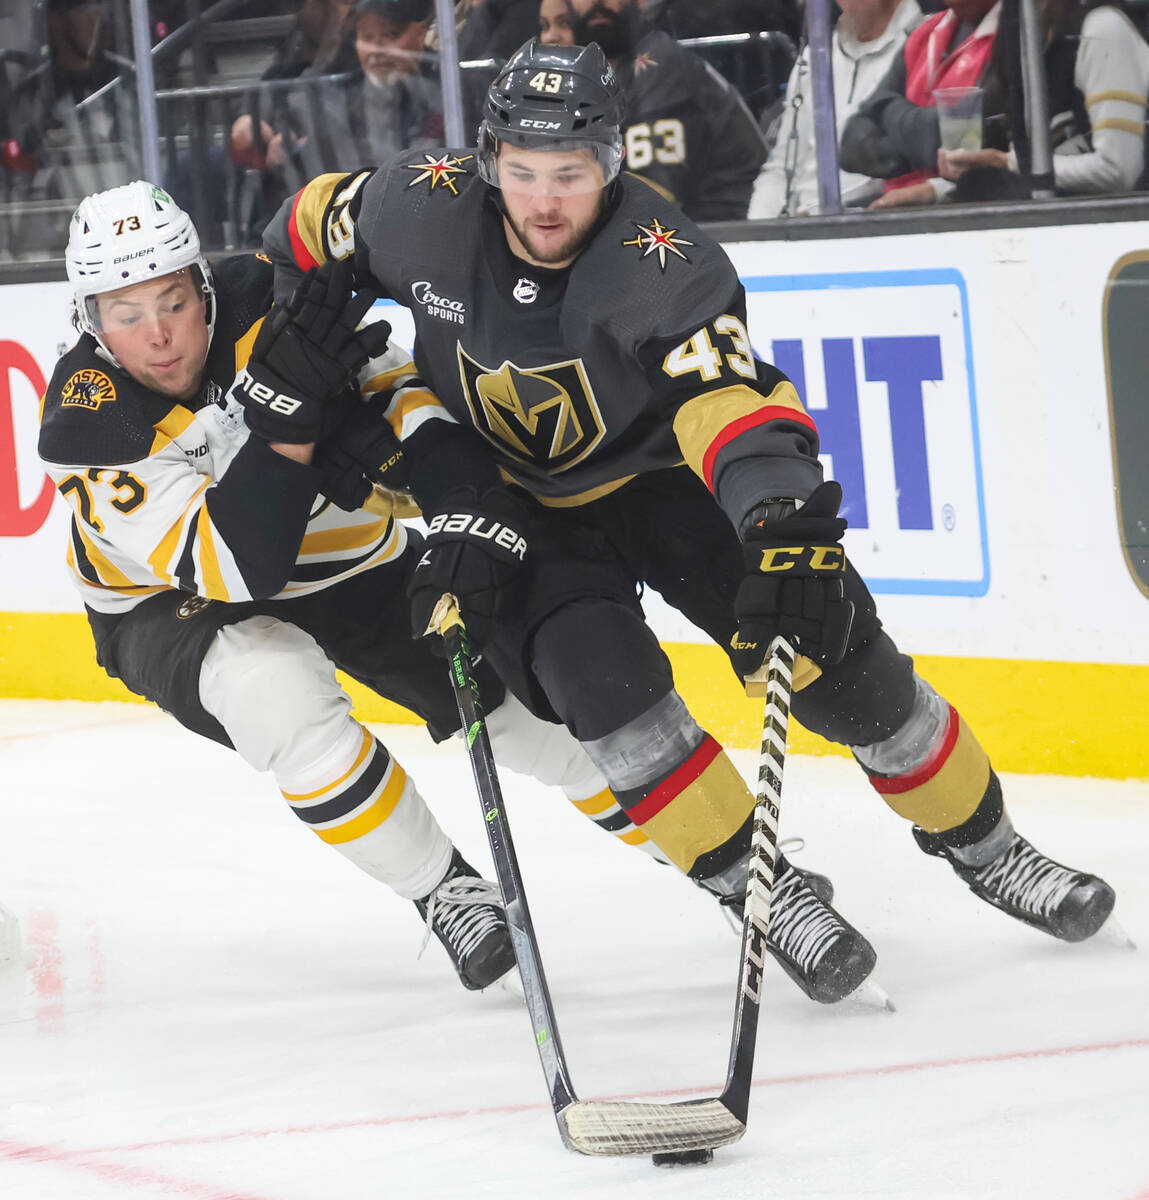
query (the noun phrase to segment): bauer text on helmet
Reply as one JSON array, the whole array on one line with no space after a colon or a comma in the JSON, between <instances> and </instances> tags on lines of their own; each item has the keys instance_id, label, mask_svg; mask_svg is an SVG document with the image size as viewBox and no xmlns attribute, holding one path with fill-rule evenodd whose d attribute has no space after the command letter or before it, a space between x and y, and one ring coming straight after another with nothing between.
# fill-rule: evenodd
<instances>
[{"instance_id":1,"label":"bauer text on helmet","mask_svg":"<svg viewBox=\"0 0 1149 1200\"><path fill-rule=\"evenodd\" d=\"M91 333L103 342L96 296L187 270L206 302L205 315L210 330L214 320L214 298L210 269L201 252L198 234L191 219L163 189L146 181L139 180L85 197L72 216L65 258L68 277L74 292L76 325L84 332Z\"/></svg>"}]
</instances>

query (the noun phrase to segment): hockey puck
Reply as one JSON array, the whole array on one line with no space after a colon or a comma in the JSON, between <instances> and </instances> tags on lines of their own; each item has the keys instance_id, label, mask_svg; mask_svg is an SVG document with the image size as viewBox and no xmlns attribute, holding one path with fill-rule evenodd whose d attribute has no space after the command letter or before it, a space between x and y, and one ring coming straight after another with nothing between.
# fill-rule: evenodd
<instances>
[{"instance_id":1,"label":"hockey puck","mask_svg":"<svg viewBox=\"0 0 1149 1200\"><path fill-rule=\"evenodd\" d=\"M700 1148L700 1149L672 1152L655 1153L652 1157L655 1166L669 1166L707 1164L713 1160L714 1152L712 1148Z\"/></svg>"}]
</instances>

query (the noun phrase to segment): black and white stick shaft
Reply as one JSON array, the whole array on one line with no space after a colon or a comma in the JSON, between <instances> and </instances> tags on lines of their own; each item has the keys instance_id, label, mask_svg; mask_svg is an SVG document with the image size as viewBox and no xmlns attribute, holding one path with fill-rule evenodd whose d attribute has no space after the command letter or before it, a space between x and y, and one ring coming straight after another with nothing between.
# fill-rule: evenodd
<instances>
[{"instance_id":1,"label":"black and white stick shaft","mask_svg":"<svg viewBox=\"0 0 1149 1200\"><path fill-rule=\"evenodd\" d=\"M772 645L763 746L764 762L769 740L771 768L765 793L760 782L755 813L737 1000L727 1081L721 1096L674 1103L579 1100L572 1087L511 835L465 631L454 596L445 593L437 605L427 632L438 631L444 639L450 666L450 674L499 883L537 1047L562 1140L569 1148L588 1155L672 1154L713 1148L734 1142L744 1134L753 1059L777 837L778 806L794 652L781 640ZM771 681L777 694L771 701Z\"/></svg>"}]
</instances>

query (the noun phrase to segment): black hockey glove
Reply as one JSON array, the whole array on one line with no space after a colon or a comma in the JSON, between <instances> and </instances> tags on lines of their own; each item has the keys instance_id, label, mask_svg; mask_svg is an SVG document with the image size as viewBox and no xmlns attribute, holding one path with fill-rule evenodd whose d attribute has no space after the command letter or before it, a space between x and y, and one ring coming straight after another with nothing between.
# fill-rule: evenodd
<instances>
[{"instance_id":1,"label":"black hockey glove","mask_svg":"<svg viewBox=\"0 0 1149 1200\"><path fill-rule=\"evenodd\" d=\"M842 496L840 485L831 481L821 484L800 509L789 501L771 501L758 506L748 517L742 532L747 573L740 586L733 605L739 625L731 646L733 666L744 679L761 667L772 639L780 635L796 641L798 651L824 666L840 662L846 650L854 612L853 603L844 598L845 555L840 543L847 521L837 516Z\"/></svg>"},{"instance_id":2,"label":"black hockey glove","mask_svg":"<svg viewBox=\"0 0 1149 1200\"><path fill-rule=\"evenodd\" d=\"M302 444L317 441L323 430L326 404L356 382L356 376L369 359L385 352L391 327L382 320L357 331L356 326L379 296L374 290L365 287L352 297L354 267L349 259L309 269L286 304L274 307L264 320L246 366L233 385L233 395L244 407L247 427L268 441Z\"/></svg>"},{"instance_id":3,"label":"black hockey glove","mask_svg":"<svg viewBox=\"0 0 1149 1200\"><path fill-rule=\"evenodd\" d=\"M427 542L407 589L411 602L413 635L418 638L426 633L435 607L445 592L454 595L471 640L480 645L489 639L498 620L509 618L512 607L513 586L526 558L527 544L524 534L527 514L523 506L503 489L490 489L477 498L474 488L460 488L435 511L424 514L428 524Z\"/></svg>"},{"instance_id":4,"label":"black hockey glove","mask_svg":"<svg viewBox=\"0 0 1149 1200\"><path fill-rule=\"evenodd\" d=\"M370 400L355 399L341 414L337 425L326 434L317 446L313 462L323 474L320 492L345 511L354 511L362 506L371 493L373 484L378 483L396 493L409 489L408 473L402 448L390 425Z\"/></svg>"}]
</instances>

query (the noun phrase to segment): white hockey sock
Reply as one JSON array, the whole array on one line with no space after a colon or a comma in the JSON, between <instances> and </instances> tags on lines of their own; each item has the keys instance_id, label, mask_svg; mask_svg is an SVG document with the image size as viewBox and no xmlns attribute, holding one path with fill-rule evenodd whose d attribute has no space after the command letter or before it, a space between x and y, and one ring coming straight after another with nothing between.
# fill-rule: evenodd
<instances>
[{"instance_id":1,"label":"white hockey sock","mask_svg":"<svg viewBox=\"0 0 1149 1200\"><path fill-rule=\"evenodd\" d=\"M445 876L453 847L404 771L382 744L349 715L350 699L336 681L333 666L313 639L295 626L267 617L256 617L221 630L204 660L200 686L202 703L224 726L240 754L258 770L270 770L296 815L322 839L377 880L387 883L402 897L413 899L427 895Z\"/></svg>"},{"instance_id":2,"label":"white hockey sock","mask_svg":"<svg viewBox=\"0 0 1149 1200\"><path fill-rule=\"evenodd\" d=\"M637 828L618 804L605 779L581 745L564 726L543 721L532 714L508 691L504 702L485 720L498 766L560 788L575 807L602 829L626 844L640 848L659 861L667 861L643 831Z\"/></svg>"}]
</instances>

